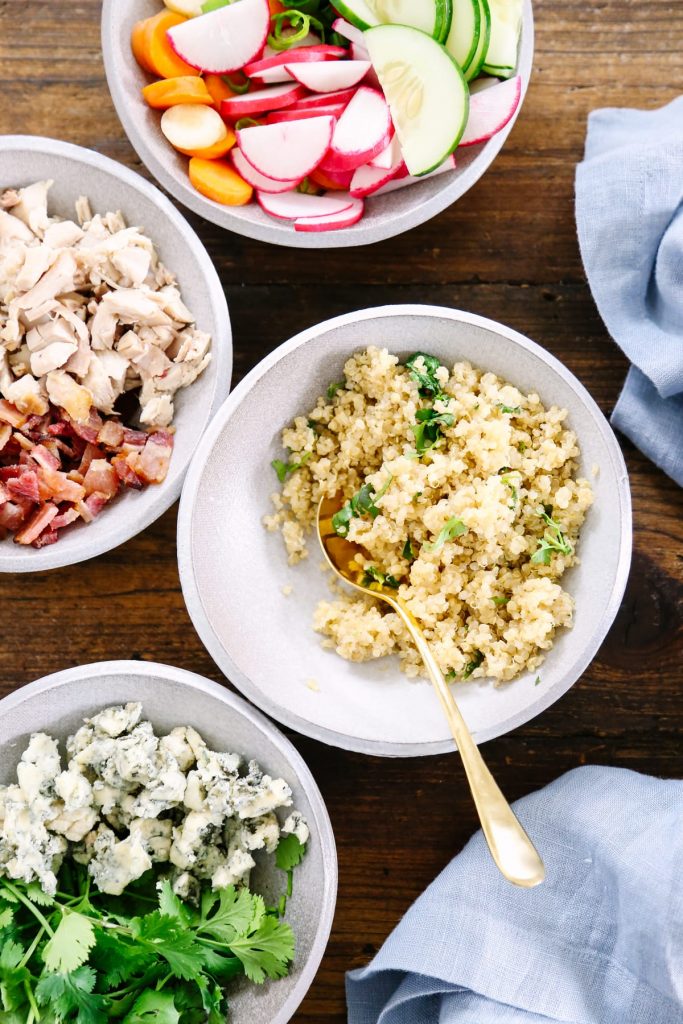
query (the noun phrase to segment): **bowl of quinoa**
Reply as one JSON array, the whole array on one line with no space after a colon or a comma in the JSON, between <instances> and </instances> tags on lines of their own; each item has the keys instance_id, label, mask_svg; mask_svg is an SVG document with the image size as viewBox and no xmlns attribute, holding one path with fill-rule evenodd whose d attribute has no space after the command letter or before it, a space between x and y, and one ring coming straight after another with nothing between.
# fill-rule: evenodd
<instances>
[{"instance_id":1,"label":"bowl of quinoa","mask_svg":"<svg viewBox=\"0 0 683 1024\"><path fill-rule=\"evenodd\" d=\"M506 327L460 311L428 306L393 306L337 317L290 340L256 367L223 406L193 461L181 504L178 541L181 576L188 607L204 643L229 678L266 711L297 729L339 746L381 754L409 756L452 749L452 741L415 650L398 617L385 603L351 590L324 570L314 525L320 498L338 496L337 532L360 546L366 585L388 585L406 603L421 626L478 742L507 731L541 712L576 681L592 659L614 618L624 589L630 558L630 502L626 473L616 439L593 400L572 374L544 349Z\"/></svg>"}]
</instances>

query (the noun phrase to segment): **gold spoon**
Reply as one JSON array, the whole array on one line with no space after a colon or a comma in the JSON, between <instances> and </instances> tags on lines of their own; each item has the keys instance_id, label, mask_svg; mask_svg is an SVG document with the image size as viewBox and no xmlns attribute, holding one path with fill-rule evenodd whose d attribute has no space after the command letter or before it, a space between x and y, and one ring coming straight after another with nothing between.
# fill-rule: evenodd
<instances>
[{"instance_id":1,"label":"gold spoon","mask_svg":"<svg viewBox=\"0 0 683 1024\"><path fill-rule=\"evenodd\" d=\"M327 562L335 573L348 584L363 593L386 602L399 615L409 632L425 664L442 706L461 757L484 834L494 861L504 877L515 884L529 889L544 881L545 871L542 860L489 771L456 703L452 693L415 618L393 589L374 582L371 587L363 584L362 558L366 556L361 547L339 536L332 525L332 517L342 506L342 497L338 495L332 498L323 498L318 507L317 527L320 543Z\"/></svg>"}]
</instances>

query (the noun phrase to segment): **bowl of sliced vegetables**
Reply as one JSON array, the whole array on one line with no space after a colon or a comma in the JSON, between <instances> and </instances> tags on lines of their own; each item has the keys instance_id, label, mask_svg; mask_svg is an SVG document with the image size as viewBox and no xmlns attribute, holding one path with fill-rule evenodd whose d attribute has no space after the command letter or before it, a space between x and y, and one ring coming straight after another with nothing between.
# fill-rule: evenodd
<instances>
[{"instance_id":1,"label":"bowl of sliced vegetables","mask_svg":"<svg viewBox=\"0 0 683 1024\"><path fill-rule=\"evenodd\" d=\"M336 900L337 864L331 824L317 785L295 748L258 712L214 682L166 665L122 661L80 666L40 679L0 701L0 735L3 747L0 795L0 937L8 967L2 1002L13 1020L100 1020L104 1019L287 1024L313 980L328 939Z\"/></svg>"},{"instance_id":2,"label":"bowl of sliced vegetables","mask_svg":"<svg viewBox=\"0 0 683 1024\"><path fill-rule=\"evenodd\" d=\"M296 247L335 247L368 244L400 233L429 219L463 195L491 165L519 114L532 69L533 23L531 0L395 0L345 0L332 6L329 0L284 3L273 0L103 0L102 45L108 82L117 112L136 151L160 184L189 208L219 226L264 241Z\"/></svg>"}]
</instances>

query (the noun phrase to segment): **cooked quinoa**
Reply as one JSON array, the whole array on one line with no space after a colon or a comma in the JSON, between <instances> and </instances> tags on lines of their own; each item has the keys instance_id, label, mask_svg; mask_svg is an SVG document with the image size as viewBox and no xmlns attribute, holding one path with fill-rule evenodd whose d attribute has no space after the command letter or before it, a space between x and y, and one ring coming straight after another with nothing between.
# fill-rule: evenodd
<instances>
[{"instance_id":1,"label":"cooked quinoa","mask_svg":"<svg viewBox=\"0 0 683 1024\"><path fill-rule=\"evenodd\" d=\"M333 384L312 410L282 431L282 444L290 452L287 463L274 464L284 485L272 498L276 511L263 520L268 530L281 530L291 565L307 557L314 534L319 498L340 493L346 502L361 493L339 518L339 530L368 554L363 568L392 587L418 620L444 673L451 679L490 677L501 683L540 665L559 628L572 626L573 600L559 583L566 570L575 564L579 531L593 498L589 482L576 477L579 448L575 434L565 426L566 409L544 407L536 393L526 394L492 374L458 361L450 371L431 356L418 353L403 364L387 350L372 347L349 358L344 368L344 383ZM360 662L398 653L404 673L413 677L423 673L422 662L399 617L384 603L349 590L332 580L333 599L321 601L314 613L314 628L326 637L323 643L348 660Z\"/></svg>"}]
</instances>

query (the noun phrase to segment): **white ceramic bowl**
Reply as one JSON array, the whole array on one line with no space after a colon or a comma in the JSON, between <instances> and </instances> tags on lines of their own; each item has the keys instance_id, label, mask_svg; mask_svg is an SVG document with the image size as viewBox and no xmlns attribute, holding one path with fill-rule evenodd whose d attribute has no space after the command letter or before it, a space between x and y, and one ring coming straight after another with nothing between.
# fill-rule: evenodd
<instances>
[{"instance_id":1,"label":"white ceramic bowl","mask_svg":"<svg viewBox=\"0 0 683 1024\"><path fill-rule=\"evenodd\" d=\"M154 79L139 68L131 53L130 36L134 22L159 12L162 0L104 0L102 16L102 47L108 84L116 110L130 141L143 162L161 185L187 207L211 222L240 234L270 243L303 248L332 248L370 244L399 234L430 219L453 203L472 187L492 163L512 128L516 117L486 144L466 148L456 154L457 170L368 201L363 219L351 228L329 232L297 233L290 224L270 218L254 202L244 207L227 207L204 198L190 184L187 172L188 159L175 152L159 131L159 111L151 110L141 97L140 89ZM524 96L530 77L533 57L534 29L531 0L525 0L517 71L521 76Z\"/></svg>"},{"instance_id":2,"label":"white ceramic bowl","mask_svg":"<svg viewBox=\"0 0 683 1024\"><path fill-rule=\"evenodd\" d=\"M175 445L168 476L161 485L152 485L139 492L126 490L90 524L81 523L65 530L58 543L39 549L15 544L11 538L0 542L0 572L25 572L49 569L80 562L116 547L150 525L177 500L189 460L213 414L229 392L232 367L232 339L228 310L222 286L205 248L186 220L154 186L123 166L92 151L52 139L24 136L4 136L0 148L0 190L44 179L54 179L49 197L50 211L73 219L75 200L81 195L88 196L94 213L121 210L128 224L142 227L156 245L162 261L176 274L184 301L197 317L197 325L212 335L212 361L193 385L177 393L174 423L176 427Z\"/></svg>"},{"instance_id":3,"label":"white ceramic bowl","mask_svg":"<svg viewBox=\"0 0 683 1024\"><path fill-rule=\"evenodd\" d=\"M585 670L609 629L623 596L631 554L631 508L626 469L616 438L589 393L556 358L517 332L480 316L440 307L407 305L365 310L329 320L297 335L269 355L240 383L214 419L191 465L181 499L178 529L178 554L184 597L198 633L220 668L255 704L289 726L333 745L374 754L411 756L452 750L453 742L430 684L408 680L400 671L396 657L355 665L324 649L311 624L316 601L330 595L312 536L310 557L295 567L288 567L281 535L266 532L261 518L272 509L269 495L278 488L269 461L282 457L280 429L311 407L330 382L340 379L347 356L370 345L383 346L404 358L417 349L432 353L448 364L464 358L525 390L537 392L544 403L565 407L583 453L579 472L591 480L596 497L581 533L581 564L568 572L563 583L576 600L574 628L560 633L541 668L497 689L486 681L459 683L454 693L478 742L499 736L535 717L563 694ZM285 584L294 587L291 596L282 595ZM313 678L320 690L306 686Z\"/></svg>"},{"instance_id":4,"label":"white ceramic bowl","mask_svg":"<svg viewBox=\"0 0 683 1024\"><path fill-rule=\"evenodd\" d=\"M294 804L306 817L312 830L307 853L296 873L294 891L287 905L287 918L296 936L296 957L290 974L284 979L258 987L242 981L230 990L231 1024L287 1024L312 983L327 944L335 909L337 885L337 859L330 819L315 780L293 745L264 717L221 685L189 672L161 664L132 661L115 661L75 667L43 678L19 689L0 702L0 785L15 779L17 763L33 731L45 731L62 741L81 724L82 719L109 705L135 701L143 702L144 715L161 732L180 724L193 725L214 749L236 752L257 760L271 775L284 778L292 788ZM268 858L252 873L254 887L270 901L281 893L284 875L274 867L272 858Z\"/></svg>"}]
</instances>

